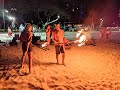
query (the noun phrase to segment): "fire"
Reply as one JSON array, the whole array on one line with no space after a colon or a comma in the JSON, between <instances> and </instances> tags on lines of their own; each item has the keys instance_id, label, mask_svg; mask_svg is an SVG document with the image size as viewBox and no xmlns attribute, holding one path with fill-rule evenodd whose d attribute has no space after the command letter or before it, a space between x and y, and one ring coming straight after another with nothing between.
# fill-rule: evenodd
<instances>
[{"instance_id":1,"label":"fire","mask_svg":"<svg viewBox=\"0 0 120 90\"><path fill-rule=\"evenodd\" d=\"M77 40L73 43L78 43L78 45L79 47L83 45L85 45L86 37L83 32L84 30L85 29L81 29L81 30L77 32L76 37L77 38L79 39Z\"/></svg>"},{"instance_id":2,"label":"fire","mask_svg":"<svg viewBox=\"0 0 120 90\"><path fill-rule=\"evenodd\" d=\"M46 42L44 43L40 46L45 47L49 44Z\"/></svg>"},{"instance_id":3,"label":"fire","mask_svg":"<svg viewBox=\"0 0 120 90\"><path fill-rule=\"evenodd\" d=\"M78 43L79 43L78 46L86 45L85 44L86 37L87 36L83 35L79 38Z\"/></svg>"}]
</instances>

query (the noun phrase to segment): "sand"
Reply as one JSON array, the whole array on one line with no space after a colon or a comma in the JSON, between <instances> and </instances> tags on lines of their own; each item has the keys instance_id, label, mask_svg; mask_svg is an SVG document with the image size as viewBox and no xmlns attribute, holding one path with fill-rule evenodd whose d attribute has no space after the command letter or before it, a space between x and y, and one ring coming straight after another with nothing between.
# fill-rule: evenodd
<instances>
[{"instance_id":1,"label":"sand","mask_svg":"<svg viewBox=\"0 0 120 90\"><path fill-rule=\"evenodd\" d=\"M22 52L20 42L18 46L13 46L1 47L4 48L1 52L0 63L0 90L120 90L120 44L116 43L117 42L105 43L101 43L99 42L95 45L97 46L87 45L79 47L75 44L72 44L70 50L66 50L66 52L65 65L60 65L62 64L57 65L56 62L55 54L54 45L50 45L50 50L46 50L41 49L36 46L33 47L33 66L32 70L33 70L32 74L25 75L24 73L28 73L28 59L26 56L26 60L24 64L24 68L22 69L16 68L19 63L21 58ZM61 64L61 59L60 62Z\"/></svg>"}]
</instances>

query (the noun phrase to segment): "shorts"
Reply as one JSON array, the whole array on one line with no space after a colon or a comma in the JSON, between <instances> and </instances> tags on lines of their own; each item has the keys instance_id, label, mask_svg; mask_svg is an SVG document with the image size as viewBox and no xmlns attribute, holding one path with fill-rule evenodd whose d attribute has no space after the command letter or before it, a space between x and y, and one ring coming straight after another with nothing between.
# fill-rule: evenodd
<instances>
[{"instance_id":1,"label":"shorts","mask_svg":"<svg viewBox=\"0 0 120 90\"><path fill-rule=\"evenodd\" d=\"M62 46L58 45L55 45L55 48L56 54L65 53L65 50L63 44Z\"/></svg>"},{"instance_id":2,"label":"shorts","mask_svg":"<svg viewBox=\"0 0 120 90\"><path fill-rule=\"evenodd\" d=\"M23 52L26 52L27 51L27 47L26 43L22 43L22 48ZM32 47L32 43L31 42L28 48L28 52L29 52L33 51Z\"/></svg>"}]
</instances>

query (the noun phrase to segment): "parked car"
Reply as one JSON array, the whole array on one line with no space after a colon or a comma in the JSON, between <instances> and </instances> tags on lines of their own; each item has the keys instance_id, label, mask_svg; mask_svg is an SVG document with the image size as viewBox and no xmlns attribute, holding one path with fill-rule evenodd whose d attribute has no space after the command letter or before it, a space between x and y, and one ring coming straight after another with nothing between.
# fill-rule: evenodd
<instances>
[{"instance_id":1,"label":"parked car","mask_svg":"<svg viewBox=\"0 0 120 90\"><path fill-rule=\"evenodd\" d=\"M69 31L73 31L71 32L76 31L76 28L73 26L74 27L70 26L69 29Z\"/></svg>"}]
</instances>

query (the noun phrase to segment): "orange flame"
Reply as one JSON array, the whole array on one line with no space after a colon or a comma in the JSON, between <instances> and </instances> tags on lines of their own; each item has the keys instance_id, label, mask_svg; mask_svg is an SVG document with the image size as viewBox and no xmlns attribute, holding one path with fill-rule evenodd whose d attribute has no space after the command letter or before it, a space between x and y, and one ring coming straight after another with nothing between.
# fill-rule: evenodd
<instances>
[{"instance_id":1,"label":"orange flame","mask_svg":"<svg viewBox=\"0 0 120 90\"><path fill-rule=\"evenodd\" d=\"M48 42L46 42L42 44L42 47L46 47L48 44Z\"/></svg>"},{"instance_id":2,"label":"orange flame","mask_svg":"<svg viewBox=\"0 0 120 90\"><path fill-rule=\"evenodd\" d=\"M77 32L76 37L77 39L79 36L79 39L75 41L76 44L77 42L79 47L83 45L85 45L86 37L83 33L82 35L83 29L81 29L81 30Z\"/></svg>"}]
</instances>

